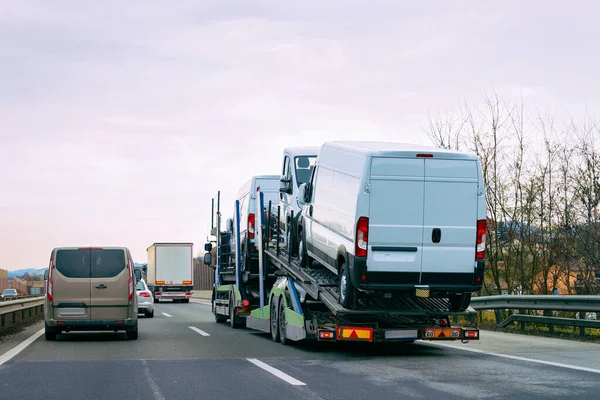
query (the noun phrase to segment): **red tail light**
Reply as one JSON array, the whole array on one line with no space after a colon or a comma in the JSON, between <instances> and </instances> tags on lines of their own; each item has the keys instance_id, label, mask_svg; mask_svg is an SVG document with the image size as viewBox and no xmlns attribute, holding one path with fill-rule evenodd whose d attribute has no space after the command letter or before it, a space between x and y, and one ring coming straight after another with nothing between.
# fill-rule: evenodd
<instances>
[{"instance_id":1,"label":"red tail light","mask_svg":"<svg viewBox=\"0 0 600 400\"><path fill-rule=\"evenodd\" d=\"M248 307L250 304L249 300L246 299L242 301L242 306L244 307Z\"/></svg>"},{"instance_id":2,"label":"red tail light","mask_svg":"<svg viewBox=\"0 0 600 400\"><path fill-rule=\"evenodd\" d=\"M133 301L135 289L134 291L133 276L133 270L131 260L127 260L128 273L128 277L129 275L128 282L128 286L129 290L128 295L128 300Z\"/></svg>"},{"instance_id":3,"label":"red tail light","mask_svg":"<svg viewBox=\"0 0 600 400\"><path fill-rule=\"evenodd\" d=\"M248 215L248 236L250 239L254 239L255 233L255 214L252 213Z\"/></svg>"},{"instance_id":4,"label":"red tail light","mask_svg":"<svg viewBox=\"0 0 600 400\"><path fill-rule=\"evenodd\" d=\"M487 224L486 220L477 220L477 231L476 254L476 260L481 260L485 259L486 235Z\"/></svg>"},{"instance_id":5,"label":"red tail light","mask_svg":"<svg viewBox=\"0 0 600 400\"><path fill-rule=\"evenodd\" d=\"M51 259L50 261L47 288L47 297L49 302L52 303L53 301L53 280L52 276L53 274L53 270L55 266L54 263L54 259Z\"/></svg>"},{"instance_id":6,"label":"red tail light","mask_svg":"<svg viewBox=\"0 0 600 400\"><path fill-rule=\"evenodd\" d=\"M144 291L140 292L140 294L141 297L146 297L150 298L151 297L151 293L148 291Z\"/></svg>"},{"instance_id":7,"label":"red tail light","mask_svg":"<svg viewBox=\"0 0 600 400\"><path fill-rule=\"evenodd\" d=\"M193 294L190 292L186 292L186 296L190 296Z\"/></svg>"},{"instance_id":8,"label":"red tail light","mask_svg":"<svg viewBox=\"0 0 600 400\"><path fill-rule=\"evenodd\" d=\"M356 227L355 250L355 257L367 257L368 240L368 236L369 220L367 217L360 217L357 223Z\"/></svg>"},{"instance_id":9,"label":"red tail light","mask_svg":"<svg viewBox=\"0 0 600 400\"><path fill-rule=\"evenodd\" d=\"M433 158L433 154L430 154L420 153L416 155L416 157L423 158Z\"/></svg>"}]
</instances>

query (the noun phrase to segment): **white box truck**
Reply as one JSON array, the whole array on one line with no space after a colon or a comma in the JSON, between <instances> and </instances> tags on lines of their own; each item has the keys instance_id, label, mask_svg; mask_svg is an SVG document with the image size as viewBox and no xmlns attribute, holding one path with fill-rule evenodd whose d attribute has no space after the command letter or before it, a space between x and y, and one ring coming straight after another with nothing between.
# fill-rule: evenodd
<instances>
[{"instance_id":1,"label":"white box truck","mask_svg":"<svg viewBox=\"0 0 600 400\"><path fill-rule=\"evenodd\" d=\"M193 286L193 243L153 243L147 250L147 284L150 290L154 295L154 300L156 304L162 299L170 299L174 302L180 302L189 303Z\"/></svg>"}]
</instances>

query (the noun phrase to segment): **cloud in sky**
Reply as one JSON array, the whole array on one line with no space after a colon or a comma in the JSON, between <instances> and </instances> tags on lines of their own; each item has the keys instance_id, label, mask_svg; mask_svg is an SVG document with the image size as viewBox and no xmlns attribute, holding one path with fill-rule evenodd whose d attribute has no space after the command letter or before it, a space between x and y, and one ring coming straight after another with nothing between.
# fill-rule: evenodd
<instances>
[{"instance_id":1,"label":"cloud in sky","mask_svg":"<svg viewBox=\"0 0 600 400\"><path fill-rule=\"evenodd\" d=\"M225 213L230 211L237 189L254 174L278 174L284 146L319 144L325 140L370 138L428 143L419 126L431 107L451 108L460 100L481 101L484 87L494 86L500 94L526 93L542 105L558 109L598 106L599 98L596 16L600 5L586 3L435 1L423 5L413 1L244 2L222 1L56 1L51 3L40 1L3 2L0 7L0 239L1 268L12 269L45 266L52 246L90 244L130 246L136 261L145 261L145 247L156 241L193 241L200 252L210 225L210 199L221 189Z\"/></svg>"}]
</instances>

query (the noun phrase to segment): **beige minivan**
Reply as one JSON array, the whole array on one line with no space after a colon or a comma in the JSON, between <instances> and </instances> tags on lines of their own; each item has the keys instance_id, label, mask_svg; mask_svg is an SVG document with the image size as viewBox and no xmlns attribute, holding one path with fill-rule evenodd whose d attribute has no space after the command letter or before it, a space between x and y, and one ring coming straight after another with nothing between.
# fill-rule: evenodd
<instances>
[{"instance_id":1,"label":"beige minivan","mask_svg":"<svg viewBox=\"0 0 600 400\"><path fill-rule=\"evenodd\" d=\"M129 249L125 247L61 247L52 250L49 266L46 276L46 292L44 309L45 327L45 339L54 341L58 333L73 331L97 331L102 330L125 331L129 340L138 339L138 308L135 284L134 263Z\"/></svg>"}]
</instances>

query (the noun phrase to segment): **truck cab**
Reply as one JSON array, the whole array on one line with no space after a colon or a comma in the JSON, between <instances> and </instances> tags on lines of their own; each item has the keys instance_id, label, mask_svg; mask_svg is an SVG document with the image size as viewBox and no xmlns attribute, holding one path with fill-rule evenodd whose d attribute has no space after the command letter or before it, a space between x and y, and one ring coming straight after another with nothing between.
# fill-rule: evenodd
<instances>
[{"instance_id":1,"label":"truck cab","mask_svg":"<svg viewBox=\"0 0 600 400\"><path fill-rule=\"evenodd\" d=\"M316 162L320 147L318 146L307 146L303 147L292 147L284 149L283 160L280 182L280 203L279 226L289 251L294 255L297 255L298 243L298 231L292 232L291 226L298 226L297 221L301 211L301 207L298 201L299 189L302 184L309 182Z\"/></svg>"}]
</instances>

